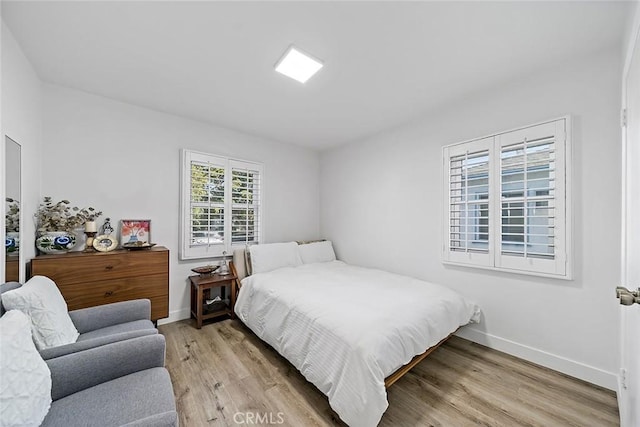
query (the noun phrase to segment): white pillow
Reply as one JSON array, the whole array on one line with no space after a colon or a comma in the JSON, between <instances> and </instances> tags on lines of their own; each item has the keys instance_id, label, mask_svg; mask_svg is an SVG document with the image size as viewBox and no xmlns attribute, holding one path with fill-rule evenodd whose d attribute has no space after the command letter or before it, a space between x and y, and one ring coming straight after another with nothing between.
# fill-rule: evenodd
<instances>
[{"instance_id":1,"label":"white pillow","mask_svg":"<svg viewBox=\"0 0 640 427\"><path fill-rule=\"evenodd\" d=\"M2 385L0 389L0 426L37 426L41 424L49 410L52 401L51 396L52 383L50 370L38 352L32 340L30 321L25 314L16 310L5 312L0 319L0 370L2 377Z\"/></svg>"},{"instance_id":2,"label":"white pillow","mask_svg":"<svg viewBox=\"0 0 640 427\"><path fill-rule=\"evenodd\" d=\"M42 276L34 276L20 288L3 293L2 298L2 303L7 310L20 310L30 318L32 327L33 339L38 349L42 350L76 342L79 335L68 313L67 305L54 282L49 278Z\"/></svg>"},{"instance_id":3,"label":"white pillow","mask_svg":"<svg viewBox=\"0 0 640 427\"><path fill-rule=\"evenodd\" d=\"M252 268L252 274L266 272L285 267L295 267L302 264L298 250L298 245L294 242L278 243L256 245L250 246L250 253Z\"/></svg>"},{"instance_id":4,"label":"white pillow","mask_svg":"<svg viewBox=\"0 0 640 427\"><path fill-rule=\"evenodd\" d=\"M323 241L299 245L299 251L303 264L329 262L337 260L333 249L331 241Z\"/></svg>"}]
</instances>

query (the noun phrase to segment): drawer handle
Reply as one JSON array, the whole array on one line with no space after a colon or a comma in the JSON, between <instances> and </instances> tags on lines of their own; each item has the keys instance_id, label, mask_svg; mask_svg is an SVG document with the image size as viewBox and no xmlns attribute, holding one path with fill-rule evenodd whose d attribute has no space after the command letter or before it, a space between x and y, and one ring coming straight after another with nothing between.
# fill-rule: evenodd
<instances>
[{"instance_id":1,"label":"drawer handle","mask_svg":"<svg viewBox=\"0 0 640 427\"><path fill-rule=\"evenodd\" d=\"M107 270L112 270L114 267L112 265L108 265L104 268Z\"/></svg>"},{"instance_id":2,"label":"drawer handle","mask_svg":"<svg viewBox=\"0 0 640 427\"><path fill-rule=\"evenodd\" d=\"M105 292L105 297L108 297L113 295L113 291L109 291Z\"/></svg>"}]
</instances>

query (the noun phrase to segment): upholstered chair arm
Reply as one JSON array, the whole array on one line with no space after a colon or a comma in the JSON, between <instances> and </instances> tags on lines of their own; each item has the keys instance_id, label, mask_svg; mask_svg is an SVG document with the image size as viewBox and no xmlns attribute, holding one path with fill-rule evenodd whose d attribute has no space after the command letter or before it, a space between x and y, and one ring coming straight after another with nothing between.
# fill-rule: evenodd
<instances>
[{"instance_id":1,"label":"upholstered chair arm","mask_svg":"<svg viewBox=\"0 0 640 427\"><path fill-rule=\"evenodd\" d=\"M147 335L152 335L158 333L157 329L141 329L139 330L129 331L116 334L113 334L77 342L65 345L50 348L39 351L42 358L46 361L46 360L82 351L112 343L125 340Z\"/></svg>"},{"instance_id":2,"label":"upholstered chair arm","mask_svg":"<svg viewBox=\"0 0 640 427\"><path fill-rule=\"evenodd\" d=\"M140 371L156 367L163 367L165 358L165 339L163 335L155 334L135 338L105 345L47 360L46 362L51 372L52 380L52 397L54 401L94 386Z\"/></svg>"},{"instance_id":3,"label":"upholstered chair arm","mask_svg":"<svg viewBox=\"0 0 640 427\"><path fill-rule=\"evenodd\" d=\"M178 425L177 415L176 411L170 411L162 413L153 415L140 420L135 421L127 424L121 427L177 427Z\"/></svg>"},{"instance_id":4,"label":"upholstered chair arm","mask_svg":"<svg viewBox=\"0 0 640 427\"><path fill-rule=\"evenodd\" d=\"M72 321L80 334L122 323L140 320L149 320L151 315L151 304L149 299L138 299L91 307L68 312Z\"/></svg>"}]
</instances>

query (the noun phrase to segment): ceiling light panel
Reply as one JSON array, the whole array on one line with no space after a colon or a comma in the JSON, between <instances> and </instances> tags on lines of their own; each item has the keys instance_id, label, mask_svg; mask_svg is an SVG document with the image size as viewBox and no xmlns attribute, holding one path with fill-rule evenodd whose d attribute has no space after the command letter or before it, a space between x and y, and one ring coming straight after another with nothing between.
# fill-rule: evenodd
<instances>
[{"instance_id":1,"label":"ceiling light panel","mask_svg":"<svg viewBox=\"0 0 640 427\"><path fill-rule=\"evenodd\" d=\"M275 68L276 71L300 82L304 83L318 71L323 67L323 64L317 59L303 52L299 49L293 46L290 46L279 61L276 63Z\"/></svg>"}]
</instances>

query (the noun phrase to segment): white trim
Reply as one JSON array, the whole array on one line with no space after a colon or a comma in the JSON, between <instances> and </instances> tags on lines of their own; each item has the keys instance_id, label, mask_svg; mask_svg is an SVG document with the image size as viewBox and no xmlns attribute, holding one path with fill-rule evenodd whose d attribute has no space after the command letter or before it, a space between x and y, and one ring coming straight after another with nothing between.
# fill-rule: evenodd
<instances>
[{"instance_id":1,"label":"white trim","mask_svg":"<svg viewBox=\"0 0 640 427\"><path fill-rule=\"evenodd\" d=\"M26 276L26 268L25 253L23 245L24 240L24 226L25 222L24 207L24 162L23 147L21 143L12 138L10 139L20 147L20 172L19 183L20 187L19 192L19 201L20 205L19 222L20 226L19 233L20 247L18 261L19 283L25 283L27 279Z\"/></svg>"},{"instance_id":2,"label":"white trim","mask_svg":"<svg viewBox=\"0 0 640 427\"><path fill-rule=\"evenodd\" d=\"M5 218L6 210L6 204L5 200L6 196L6 190L5 177L2 177L0 188L0 197L2 201L0 204L0 218ZM0 283L6 283L6 250L0 252ZM3 166L2 175L6 169L5 161L6 141L6 137L3 131L1 134L2 140L0 144L0 164ZM0 236L3 242L6 238L6 227L0 227Z\"/></svg>"},{"instance_id":3,"label":"white trim","mask_svg":"<svg viewBox=\"0 0 640 427\"><path fill-rule=\"evenodd\" d=\"M191 312L190 307L185 307L187 308L182 308L178 310L174 310L169 312L169 316L167 318L159 319L157 320L158 325L162 325L176 322L182 320L189 319L191 316Z\"/></svg>"},{"instance_id":4,"label":"white trim","mask_svg":"<svg viewBox=\"0 0 640 427\"><path fill-rule=\"evenodd\" d=\"M6 255L6 249L0 256L0 283L5 283L6 265L5 257ZM0 102L0 136L5 137L4 121L2 118L2 102ZM0 165L2 165L4 171L6 167L4 157L5 159L4 149L0 149ZM0 200L5 200L5 184L0 185ZM0 207L0 218L5 218L5 203L3 202ZM4 242L5 239L5 227L1 227L0 234ZM3 91L1 81L0 82L0 99L2 99ZM1 7L0 8L0 26L3 26ZM1 54L2 39L1 32L0 30L0 52ZM2 68L2 55L0 54L0 71ZM5 178L3 176L2 183L5 183ZM5 145L0 144L3 148ZM19 264L21 261L19 258ZM22 175L22 168L21 173Z\"/></svg>"},{"instance_id":5,"label":"white trim","mask_svg":"<svg viewBox=\"0 0 640 427\"><path fill-rule=\"evenodd\" d=\"M20 205L19 220L20 227L19 234L19 239L21 247L25 243L23 230L24 222L24 184L23 180L24 162L24 156L22 152L23 148L21 144L9 135L2 133L2 142L0 145L0 165L3 165L3 170L6 170L6 161L7 139L9 139L19 147L20 151L19 167L20 173L20 185L18 197ZM23 284L26 280L26 268L24 247L19 250L18 259L18 273L19 271L18 281ZM1 182L4 183L0 187L0 197L2 201L0 208L0 218L4 218L6 213L6 180L3 175ZM2 251L0 258L0 279L3 284L6 280L6 252ZM6 237L6 231L4 226L1 228L0 235L4 241Z\"/></svg>"},{"instance_id":6,"label":"white trim","mask_svg":"<svg viewBox=\"0 0 640 427\"><path fill-rule=\"evenodd\" d=\"M540 365L600 386L615 391L618 386L618 375L583 363L528 346L503 338L467 326L459 330L455 335L485 346L517 357Z\"/></svg>"},{"instance_id":7,"label":"white trim","mask_svg":"<svg viewBox=\"0 0 640 427\"><path fill-rule=\"evenodd\" d=\"M452 266L486 270L496 272L514 274L548 278L562 280L573 280L565 276L561 276L557 274L540 272L535 272L527 270L523 270L513 269L502 267L497 267L482 265L471 265L467 263L456 262L446 261L442 261L443 264Z\"/></svg>"},{"instance_id":8,"label":"white trim","mask_svg":"<svg viewBox=\"0 0 640 427\"><path fill-rule=\"evenodd\" d=\"M565 162L564 166L565 178L565 187L564 191L565 201L565 226L564 257L566 265L565 270L565 277L562 278L568 280L573 280L575 254L574 253L574 216L573 179L573 123L572 117L568 115L564 117L565 119L565 140L564 144L565 154Z\"/></svg>"}]
</instances>

